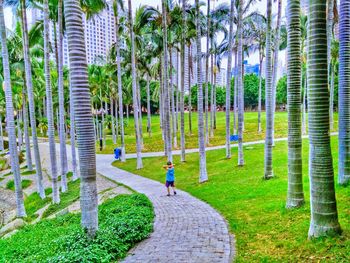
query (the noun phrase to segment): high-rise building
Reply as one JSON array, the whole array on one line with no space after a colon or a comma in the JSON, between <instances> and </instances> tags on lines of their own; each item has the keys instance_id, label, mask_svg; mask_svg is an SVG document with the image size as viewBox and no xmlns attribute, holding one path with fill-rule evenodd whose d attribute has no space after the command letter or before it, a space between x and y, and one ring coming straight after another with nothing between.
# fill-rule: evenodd
<instances>
[{"instance_id":1,"label":"high-rise building","mask_svg":"<svg viewBox=\"0 0 350 263\"><path fill-rule=\"evenodd\" d=\"M97 15L93 17L89 20L87 20L85 15L83 15L83 19L85 35L86 55L88 64L100 64L105 61L109 51L116 38L115 33L115 20L113 10L113 4L111 0L107 1L107 8ZM33 26L37 21L43 19L43 15L42 11L34 8L29 10L30 14L28 16L28 23L29 27ZM67 41L66 36L64 36L63 45L63 49L64 65L68 65L69 61L68 54L68 45ZM50 23L50 40L53 47L55 42L55 30L57 31L52 23ZM55 58L55 53L51 54L53 60Z\"/></svg>"}]
</instances>

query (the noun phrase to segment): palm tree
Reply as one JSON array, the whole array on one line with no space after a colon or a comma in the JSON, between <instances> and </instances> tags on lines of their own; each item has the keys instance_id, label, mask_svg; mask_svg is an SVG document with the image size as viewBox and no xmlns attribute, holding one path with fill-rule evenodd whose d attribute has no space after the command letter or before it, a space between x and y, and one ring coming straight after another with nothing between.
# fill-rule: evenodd
<instances>
[{"instance_id":1,"label":"palm tree","mask_svg":"<svg viewBox=\"0 0 350 263\"><path fill-rule=\"evenodd\" d=\"M266 69L265 92L266 114L266 126L265 149L265 169L264 178L269 180L272 176L273 178L272 161L273 127L272 128L273 121L272 123L273 115L273 102L272 97L273 89L272 84L273 86L272 79L272 67L271 44L271 30L272 4L272 0L267 0L267 20L266 43Z\"/></svg>"},{"instance_id":2,"label":"palm tree","mask_svg":"<svg viewBox=\"0 0 350 263\"><path fill-rule=\"evenodd\" d=\"M199 182L201 183L207 181L208 179L206 164L205 140L204 128L203 111L203 96L202 73L202 67L201 60L202 56L201 43L201 37L200 14L200 9L199 0L195 0L196 10L196 24L197 32L196 43L197 55L196 53L197 61L197 76L198 84L197 82L198 90L198 98L197 102L198 114L198 131L199 145L200 165L200 169Z\"/></svg>"},{"instance_id":3,"label":"palm tree","mask_svg":"<svg viewBox=\"0 0 350 263\"><path fill-rule=\"evenodd\" d=\"M243 132L244 126L243 128L244 122L244 93L243 88L244 90L243 77L244 72L243 69L243 38L242 34L243 24L243 14L244 0L239 0L238 8L237 31L237 57L238 67L237 74L238 72L237 81L237 88L238 116L238 165L240 166L244 165L243 152Z\"/></svg>"},{"instance_id":4,"label":"palm tree","mask_svg":"<svg viewBox=\"0 0 350 263\"><path fill-rule=\"evenodd\" d=\"M120 47L119 28L119 18L118 5L123 10L123 1L119 1L119 5L118 4L116 0L114 4L114 12L116 24L116 41L117 71L118 90L119 108L119 120L120 124L121 146L121 161L125 163L125 143L124 126L123 107L123 95L122 86L121 65Z\"/></svg>"},{"instance_id":5,"label":"palm tree","mask_svg":"<svg viewBox=\"0 0 350 263\"><path fill-rule=\"evenodd\" d=\"M169 161L172 161L172 145L171 140L170 107L170 101L169 96L171 93L169 92L168 81L168 48L167 35L168 37L167 28L167 5L165 1L166 0L162 0L162 18L163 40L163 57L164 55L163 62L163 76L164 82L163 80L164 89L163 87L164 95L164 103L163 108L164 108L165 140L165 145L166 149L167 157Z\"/></svg>"},{"instance_id":6,"label":"palm tree","mask_svg":"<svg viewBox=\"0 0 350 263\"><path fill-rule=\"evenodd\" d=\"M132 11L131 0L128 0L128 15L129 29L131 45L131 55L132 77L132 82L133 104L134 121L135 125L136 142L137 158L137 169L142 169L143 167L141 153L141 135L139 119L139 113L137 90L137 80L136 71L135 50L135 44L133 28Z\"/></svg>"},{"instance_id":7,"label":"palm tree","mask_svg":"<svg viewBox=\"0 0 350 263\"><path fill-rule=\"evenodd\" d=\"M308 234L310 238L338 234L341 232L338 218L334 184L334 174L333 169L329 130L329 101L328 80L327 67L328 63L327 58L327 37L326 30L321 30L326 28L326 0L310 1L309 9L310 13L309 18L308 63L308 98L309 120L309 145L310 150L309 157L310 195L311 209L311 220Z\"/></svg>"},{"instance_id":8,"label":"palm tree","mask_svg":"<svg viewBox=\"0 0 350 263\"><path fill-rule=\"evenodd\" d=\"M206 145L209 145L209 117L208 112L209 102L209 93L208 95L209 89L209 60L210 54L209 56L210 44L210 30L211 26L210 11L210 0L207 0L207 26L206 31L207 29L206 44L206 50L207 48L206 55L206 62L205 81L205 130L205 139Z\"/></svg>"},{"instance_id":9,"label":"palm tree","mask_svg":"<svg viewBox=\"0 0 350 263\"><path fill-rule=\"evenodd\" d=\"M182 21L181 42L181 83L180 104L180 134L181 156L181 162L185 162L185 125L184 104L185 82L185 52L186 44L185 46L186 26L186 0L182 0Z\"/></svg>"},{"instance_id":10,"label":"palm tree","mask_svg":"<svg viewBox=\"0 0 350 263\"><path fill-rule=\"evenodd\" d=\"M22 107L24 130L25 139L26 153L26 157L27 169L28 171L32 171L33 170L32 161L32 157L30 143L29 131L28 118L27 104L26 91L25 87L23 87L22 94L23 94L22 99Z\"/></svg>"},{"instance_id":11,"label":"palm tree","mask_svg":"<svg viewBox=\"0 0 350 263\"><path fill-rule=\"evenodd\" d=\"M58 71L58 86L59 108L59 128L60 150L60 158L61 174L60 172L61 178L61 188L62 192L66 192L68 187L67 182L67 178L66 176L68 171L67 156L66 144L65 123L65 119L64 96L63 73L63 23L62 12L63 0L58 0L58 13L57 17L58 27L58 59L57 63Z\"/></svg>"},{"instance_id":12,"label":"palm tree","mask_svg":"<svg viewBox=\"0 0 350 263\"><path fill-rule=\"evenodd\" d=\"M349 58L350 50L350 30L349 26L350 20L350 2L345 0L341 0L340 4L339 41L339 90L338 94L339 114L339 171L338 180L339 184L346 184L350 179L350 157L349 152L350 140L350 136L349 132L350 128L350 117L349 113L350 105L350 57Z\"/></svg>"},{"instance_id":13,"label":"palm tree","mask_svg":"<svg viewBox=\"0 0 350 263\"><path fill-rule=\"evenodd\" d=\"M3 0L0 0L0 38L2 54L3 74L4 78L3 83L6 99L6 116L7 128L9 139L9 146L11 162L11 166L12 172L14 176L15 192L17 209L17 217L25 217L26 213L24 205L23 194L21 183L21 179L19 163L17 148L16 131L15 132L14 113L12 95L10 69L9 58L6 40L6 30L4 17L3 6Z\"/></svg>"},{"instance_id":14,"label":"palm tree","mask_svg":"<svg viewBox=\"0 0 350 263\"><path fill-rule=\"evenodd\" d=\"M231 158L230 133L230 119L231 97L231 76L233 48L233 37L234 15L234 7L235 1L231 0L230 16L229 29L228 51L227 75L226 78L226 158Z\"/></svg>"},{"instance_id":15,"label":"palm tree","mask_svg":"<svg viewBox=\"0 0 350 263\"><path fill-rule=\"evenodd\" d=\"M71 84L74 106L74 113L77 135L81 179L80 204L82 213L81 218L83 228L87 230L87 236L94 237L98 228L98 206L97 197L96 174L95 136L93 126L93 119L91 109L91 96L89 88L84 35L82 12L80 5L79 0L64 0L64 10L68 43L70 68Z\"/></svg>"},{"instance_id":16,"label":"palm tree","mask_svg":"<svg viewBox=\"0 0 350 263\"><path fill-rule=\"evenodd\" d=\"M49 149L50 154L51 174L52 181L53 203L60 203L58 182L57 167L56 151L55 138L54 121L52 99L52 92L50 74L50 57L49 50L50 46L49 39L49 16L48 12L49 12L48 0L44 0L43 5L44 27L44 63L45 73L46 93L47 111L48 127Z\"/></svg>"},{"instance_id":17,"label":"palm tree","mask_svg":"<svg viewBox=\"0 0 350 263\"><path fill-rule=\"evenodd\" d=\"M331 76L332 72L332 65L331 54L333 35L334 15L334 0L327 0L327 47L328 67L328 76ZM329 107L330 113L330 127L332 131L333 129L333 123L334 125L333 116L333 91L334 90L330 89L330 98L331 96L330 103L330 109Z\"/></svg>"},{"instance_id":18,"label":"palm tree","mask_svg":"<svg viewBox=\"0 0 350 263\"><path fill-rule=\"evenodd\" d=\"M301 30L300 25L301 21L300 16L300 0L288 0L287 5L288 29L288 89L287 93L288 99L288 191L286 208L292 208L301 206L304 202L302 171L302 147L301 124L301 109L300 105L301 97L301 78L302 74L301 63Z\"/></svg>"},{"instance_id":19,"label":"palm tree","mask_svg":"<svg viewBox=\"0 0 350 263\"><path fill-rule=\"evenodd\" d=\"M272 108L273 106L272 115L272 142L274 146L274 123L276 104L276 100L277 80L277 71L279 64L279 56L280 36L281 19L282 5L282 0L278 0L278 10L277 19L276 32L274 46L274 50L273 54L274 54L273 58L272 77Z\"/></svg>"},{"instance_id":20,"label":"palm tree","mask_svg":"<svg viewBox=\"0 0 350 263\"><path fill-rule=\"evenodd\" d=\"M23 47L23 54L25 70L25 74L26 84L28 99L29 109L30 123L32 135L33 147L34 157L35 161L36 177L37 190L41 198L44 199L45 197L45 193L43 184L43 180L40 155L38 141L37 136L36 123L35 106L33 90L33 86L32 71L31 66L32 64L29 51L29 44L28 31L26 11L25 0L20 0L21 10L22 29Z\"/></svg>"}]
</instances>

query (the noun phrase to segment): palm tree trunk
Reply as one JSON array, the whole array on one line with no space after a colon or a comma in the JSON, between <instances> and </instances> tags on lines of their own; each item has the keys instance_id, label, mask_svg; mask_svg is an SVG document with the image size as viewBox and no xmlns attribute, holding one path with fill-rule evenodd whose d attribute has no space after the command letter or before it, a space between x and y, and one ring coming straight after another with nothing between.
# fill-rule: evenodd
<instances>
[{"instance_id":1,"label":"palm tree trunk","mask_svg":"<svg viewBox=\"0 0 350 263\"><path fill-rule=\"evenodd\" d=\"M238 116L237 108L238 100L237 102L238 96L238 55L238 51L236 48L235 55L235 73L234 80L233 99L233 134L237 134L237 114Z\"/></svg>"},{"instance_id":2,"label":"palm tree trunk","mask_svg":"<svg viewBox=\"0 0 350 263\"><path fill-rule=\"evenodd\" d=\"M333 114L334 104L334 86L335 70L335 66L331 68L331 77L330 94L330 104L329 108L330 114L330 130L332 131L334 128L334 118Z\"/></svg>"},{"instance_id":3,"label":"palm tree trunk","mask_svg":"<svg viewBox=\"0 0 350 263\"><path fill-rule=\"evenodd\" d=\"M22 150L22 140L23 142L22 131L20 125L20 109L17 113L16 120L17 126L18 146L18 151L21 152Z\"/></svg>"},{"instance_id":4,"label":"palm tree trunk","mask_svg":"<svg viewBox=\"0 0 350 263\"><path fill-rule=\"evenodd\" d=\"M189 88L188 103L189 119L189 134L192 135L192 103L191 84L192 63L191 56L191 43L188 47L188 70L189 74L188 75L189 80L188 78Z\"/></svg>"},{"instance_id":5,"label":"palm tree trunk","mask_svg":"<svg viewBox=\"0 0 350 263\"><path fill-rule=\"evenodd\" d=\"M330 86L330 104L329 108L330 112L330 129L333 130L334 123L333 118L333 96L332 83L333 79L331 51L332 47L333 32L334 14L334 0L327 0L327 47L328 67L328 76L332 76Z\"/></svg>"},{"instance_id":6,"label":"palm tree trunk","mask_svg":"<svg viewBox=\"0 0 350 263\"><path fill-rule=\"evenodd\" d=\"M179 127L179 93L179 88L181 84L180 82L179 84L179 75L180 71L179 67L180 55L178 51L175 53L177 54L176 59L177 57L176 66L177 64L176 75L176 91L175 95L176 101L175 113L176 121L176 130L178 133Z\"/></svg>"},{"instance_id":7,"label":"palm tree trunk","mask_svg":"<svg viewBox=\"0 0 350 263\"><path fill-rule=\"evenodd\" d=\"M61 177L61 188L62 192L66 192L68 190L67 179L68 165L66 144L65 123L64 93L63 72L63 25L62 18L63 12L62 8L63 4L62 0L58 0L58 84L59 106L59 127L60 149L60 155Z\"/></svg>"},{"instance_id":8,"label":"palm tree trunk","mask_svg":"<svg viewBox=\"0 0 350 263\"><path fill-rule=\"evenodd\" d=\"M64 0L66 29L68 40L68 44L70 64L71 83L74 105L74 114L76 126L79 155L80 171L81 179L80 204L82 213L81 218L82 225L90 238L94 237L98 228L98 206L97 197L96 174L96 164L95 145L93 127L93 118L91 110L91 96L89 88L86 55L84 30L83 25L82 12L79 0Z\"/></svg>"},{"instance_id":9,"label":"palm tree trunk","mask_svg":"<svg viewBox=\"0 0 350 263\"><path fill-rule=\"evenodd\" d=\"M243 31L242 25L243 21L242 20L243 12L244 0L239 0L238 13L237 37L238 41L238 49L237 53L238 59L238 70L237 85L238 119L238 166L244 166L243 151L243 141L244 119L244 91L243 76L244 72L243 67L243 38L242 33L243 35L242 29Z\"/></svg>"},{"instance_id":10,"label":"palm tree trunk","mask_svg":"<svg viewBox=\"0 0 350 263\"><path fill-rule=\"evenodd\" d=\"M174 148L177 148L177 131L176 126L177 126L176 122L175 109L175 99L174 97L175 89L173 81L173 50L171 47L170 49L169 63L170 69L170 88L171 106L171 111L172 129L172 134L173 138Z\"/></svg>"},{"instance_id":11,"label":"palm tree trunk","mask_svg":"<svg viewBox=\"0 0 350 263\"><path fill-rule=\"evenodd\" d=\"M182 24L181 45L181 55L180 53L181 59L181 82L180 103L180 134L181 156L181 162L185 162L186 161L185 144L185 119L184 106L185 84L185 51L186 47L185 43L186 31L187 30L186 25L186 0L182 0Z\"/></svg>"},{"instance_id":12,"label":"palm tree trunk","mask_svg":"<svg viewBox=\"0 0 350 263\"><path fill-rule=\"evenodd\" d=\"M48 129L49 148L50 156L51 171L52 187L52 200L55 204L60 202L58 180L57 167L56 150L55 137L54 120L52 98L52 94L50 74L50 57L49 50L50 46L49 39L49 16L48 12L49 12L48 0L44 0L43 5L44 27L44 58L45 80L46 87L47 107Z\"/></svg>"},{"instance_id":13,"label":"palm tree trunk","mask_svg":"<svg viewBox=\"0 0 350 263\"><path fill-rule=\"evenodd\" d=\"M124 126L123 105L123 93L122 89L121 62L120 50L119 29L119 16L118 7L116 4L116 11L117 11L115 15L116 27L116 45L117 65L117 73L118 89L119 109L120 132L121 136L121 150L122 154L121 157L121 161L124 162L126 161L125 154L125 141ZM128 118L128 104L127 106L127 120Z\"/></svg>"},{"instance_id":14,"label":"palm tree trunk","mask_svg":"<svg viewBox=\"0 0 350 263\"><path fill-rule=\"evenodd\" d=\"M143 138L143 132L142 111L141 94L141 88L140 83L141 82L137 81L137 96L138 106L138 110L139 118L138 116L140 132L141 140L141 149L145 148L144 147Z\"/></svg>"},{"instance_id":15,"label":"palm tree trunk","mask_svg":"<svg viewBox=\"0 0 350 263\"><path fill-rule=\"evenodd\" d=\"M26 213L24 205L23 194L21 183L21 179L19 163L17 148L16 137L15 125L14 120L14 113L12 96L11 81L9 59L7 46L6 39L6 31L3 8L3 0L0 0L0 35L2 55L3 71L4 81L3 83L5 92L6 104L6 116L7 128L9 140L9 146L11 165L12 172L14 176L15 192L16 199L17 217L25 217Z\"/></svg>"},{"instance_id":16,"label":"palm tree trunk","mask_svg":"<svg viewBox=\"0 0 350 263\"><path fill-rule=\"evenodd\" d=\"M72 180L75 181L79 178L77 163L76 154L75 137L76 133L75 126L74 107L73 93L71 85L71 80L70 83L69 89L70 99L70 112L70 141L71 145L72 165L72 174L73 172ZM94 142L96 140L95 138ZM95 127L94 130L95 132Z\"/></svg>"},{"instance_id":17,"label":"palm tree trunk","mask_svg":"<svg viewBox=\"0 0 350 263\"><path fill-rule=\"evenodd\" d=\"M163 69L164 83L164 111L165 133L165 140L167 149L167 153L168 161L172 161L172 151L171 134L170 111L170 101L169 94L170 96L170 91L168 83L168 57L167 26L167 20L166 5L166 1L162 0L162 16L163 38L163 45L164 65Z\"/></svg>"},{"instance_id":18,"label":"palm tree trunk","mask_svg":"<svg viewBox=\"0 0 350 263\"><path fill-rule=\"evenodd\" d=\"M272 108L273 106L272 115L272 143L274 146L274 123L276 104L276 100L277 80L277 73L279 58L279 53L280 33L281 18L282 4L282 0L278 0L278 5L277 24L276 29L277 33L276 34L274 46L275 46L273 62L273 81L272 86L273 84L272 91Z\"/></svg>"},{"instance_id":19,"label":"palm tree trunk","mask_svg":"<svg viewBox=\"0 0 350 263\"><path fill-rule=\"evenodd\" d=\"M146 90L147 94L147 131L149 134L149 136L150 138L152 133L151 128L151 108L150 101L151 103L150 92L150 78L148 74L147 75L147 92Z\"/></svg>"},{"instance_id":20,"label":"palm tree trunk","mask_svg":"<svg viewBox=\"0 0 350 263\"><path fill-rule=\"evenodd\" d=\"M266 69L265 90L266 124L265 149L265 164L264 166L265 170L264 175L264 179L269 179L273 177L272 161L273 129L272 124L273 126L273 92L272 71L272 67L271 44L271 30L272 4L272 0L267 0L267 21L266 44Z\"/></svg>"},{"instance_id":21,"label":"palm tree trunk","mask_svg":"<svg viewBox=\"0 0 350 263\"><path fill-rule=\"evenodd\" d=\"M134 120L136 139L137 162L137 169L142 169L143 167L141 153L141 136L138 117L138 113L139 109L138 110L137 89L137 80L136 71L135 50L135 44L133 28L132 11L131 0L128 0L128 18L130 35L131 45L131 53L132 75L132 82L133 102L133 106Z\"/></svg>"},{"instance_id":22,"label":"palm tree trunk","mask_svg":"<svg viewBox=\"0 0 350 263\"><path fill-rule=\"evenodd\" d=\"M208 111L209 103L209 61L210 35L210 22L211 24L210 17L210 0L207 0L207 27L206 46L206 59L205 86L205 135L205 140L207 147L209 144L209 115Z\"/></svg>"},{"instance_id":23,"label":"palm tree trunk","mask_svg":"<svg viewBox=\"0 0 350 263\"><path fill-rule=\"evenodd\" d=\"M350 144L350 115L348 114L350 106L350 45L349 47L350 39L350 29L349 25L350 21L350 1L342 0L340 2L340 15L339 30L340 34L339 39L339 85L338 100L339 108L338 106L339 122L339 168L338 183L344 185L350 181L350 156L349 152Z\"/></svg>"},{"instance_id":24,"label":"palm tree trunk","mask_svg":"<svg viewBox=\"0 0 350 263\"><path fill-rule=\"evenodd\" d=\"M259 54L260 59L259 66L259 83L258 100L258 131L260 134L262 130L261 125L261 113L262 105L261 101L262 97L262 74L263 58L261 54ZM261 50L258 52L261 53Z\"/></svg>"},{"instance_id":25,"label":"palm tree trunk","mask_svg":"<svg viewBox=\"0 0 350 263\"><path fill-rule=\"evenodd\" d=\"M119 128L118 113L118 102L116 98L114 101L114 108L115 114L114 112L115 118L115 130L116 142L118 141L119 133Z\"/></svg>"},{"instance_id":26,"label":"palm tree trunk","mask_svg":"<svg viewBox=\"0 0 350 263\"><path fill-rule=\"evenodd\" d=\"M32 162L32 158L30 142L29 130L28 119L27 104L26 93L26 89L24 85L23 90L23 102L22 109L23 113L24 129L26 153L26 157L27 169L28 171L32 171L33 169Z\"/></svg>"},{"instance_id":27,"label":"palm tree trunk","mask_svg":"<svg viewBox=\"0 0 350 263\"><path fill-rule=\"evenodd\" d=\"M111 123L112 135L112 139L114 146L116 143L115 127L114 112L114 102L111 96L110 95L110 99L111 115Z\"/></svg>"},{"instance_id":28,"label":"palm tree trunk","mask_svg":"<svg viewBox=\"0 0 350 263\"><path fill-rule=\"evenodd\" d=\"M231 76L233 48L233 37L234 15L234 0L231 0L230 17L229 34L228 55L226 83L226 118L225 117L226 123L226 158L231 158L230 134L230 119L231 97Z\"/></svg>"},{"instance_id":29,"label":"palm tree trunk","mask_svg":"<svg viewBox=\"0 0 350 263\"><path fill-rule=\"evenodd\" d=\"M103 133L103 149L106 145L106 131L105 133L106 124L104 120L103 123L102 129ZM108 108L106 100L104 103L104 106L103 110L104 112L103 117L105 113L107 117L108 113ZM107 98L106 99L107 101Z\"/></svg>"},{"instance_id":30,"label":"palm tree trunk","mask_svg":"<svg viewBox=\"0 0 350 263\"><path fill-rule=\"evenodd\" d=\"M326 28L326 0L316 0L310 1L309 8L309 26L308 35L309 39L308 66L308 98L309 120L309 167L310 187L311 219L309 231L309 238L340 234L341 230L339 225L338 218L334 184L334 177L329 130L329 101L328 80L327 67L327 39L326 32L322 29Z\"/></svg>"},{"instance_id":31,"label":"palm tree trunk","mask_svg":"<svg viewBox=\"0 0 350 263\"><path fill-rule=\"evenodd\" d=\"M293 208L298 207L304 204L303 182L302 173L302 146L300 101L301 101L302 74L301 60L300 56L301 52L301 48L300 9L300 0L288 0L287 8L288 16L288 27L287 31L288 35L288 76L288 91L287 89L288 107L288 190L286 208Z\"/></svg>"},{"instance_id":32,"label":"palm tree trunk","mask_svg":"<svg viewBox=\"0 0 350 263\"><path fill-rule=\"evenodd\" d=\"M4 153L4 147L3 132L3 125L2 120L2 116L0 113L0 149L1 153Z\"/></svg>"},{"instance_id":33,"label":"palm tree trunk","mask_svg":"<svg viewBox=\"0 0 350 263\"><path fill-rule=\"evenodd\" d=\"M210 99L210 137L214 137L214 84L215 86L214 80L214 76L213 72L214 68L213 54L211 54L211 65L210 78L211 82ZM212 47L214 46L212 40Z\"/></svg>"},{"instance_id":34,"label":"palm tree trunk","mask_svg":"<svg viewBox=\"0 0 350 263\"><path fill-rule=\"evenodd\" d=\"M199 0L195 0L196 8L196 28L197 34L196 38L197 58L197 63L198 97L197 107L198 109L198 130L199 148L200 162L199 166L200 170L199 178L199 182L202 183L208 180L207 170L206 163L205 138L204 124L203 115L203 96L202 73L202 67L201 58L202 54L201 45L201 38L200 17L200 13Z\"/></svg>"},{"instance_id":35,"label":"palm tree trunk","mask_svg":"<svg viewBox=\"0 0 350 263\"><path fill-rule=\"evenodd\" d=\"M303 104L302 121L302 133L305 135L307 133L306 128L307 128L306 119L306 105L307 107L306 103L307 91L307 73L305 73L304 81L304 85L303 100Z\"/></svg>"}]
</instances>

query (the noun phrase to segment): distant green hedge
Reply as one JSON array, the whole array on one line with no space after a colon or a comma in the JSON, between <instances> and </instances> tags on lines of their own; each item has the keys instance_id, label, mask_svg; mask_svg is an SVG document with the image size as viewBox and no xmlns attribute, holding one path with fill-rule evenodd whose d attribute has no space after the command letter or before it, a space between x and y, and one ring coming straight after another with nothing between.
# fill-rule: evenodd
<instances>
[{"instance_id":1,"label":"distant green hedge","mask_svg":"<svg viewBox=\"0 0 350 263\"><path fill-rule=\"evenodd\" d=\"M154 215L152 205L145 195L137 194L130 195L121 195L99 206L99 230L95 239L88 240L80 225L80 214L69 214L50 220L44 220L35 225L29 225L25 227L9 239L0 239L0 262L114 262L125 257L129 249L139 242L148 237L153 228L153 221Z\"/></svg>"}]
</instances>

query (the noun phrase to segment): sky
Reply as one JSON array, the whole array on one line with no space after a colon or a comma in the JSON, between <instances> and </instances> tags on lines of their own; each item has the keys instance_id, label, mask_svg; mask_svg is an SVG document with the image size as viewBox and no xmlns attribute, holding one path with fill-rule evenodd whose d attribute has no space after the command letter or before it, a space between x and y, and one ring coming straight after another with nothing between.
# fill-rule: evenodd
<instances>
[{"instance_id":1,"label":"sky","mask_svg":"<svg viewBox=\"0 0 350 263\"><path fill-rule=\"evenodd\" d=\"M161 0L132 0L132 7L134 12L140 5L151 5L156 7L161 5ZM257 11L262 14L266 14L266 0L257 0L255 4L251 6L250 11ZM11 27L12 15L10 9L6 8L5 11L5 22L7 27ZM256 64L260 61L257 53L250 55L247 59L249 64ZM218 5L222 3L230 3L230 0L211 0L211 8ZM283 65L285 64L285 52L280 52L279 58ZM282 17L284 17L285 10L286 6L286 0L282 0ZM273 14L277 14L277 1L273 3ZM206 42L203 38L202 45L202 49L205 50L205 46ZM225 67L227 61L223 61L223 66ZM189 0L190 3L194 3L194 0ZM200 0L203 1L205 0Z\"/></svg>"}]
</instances>

